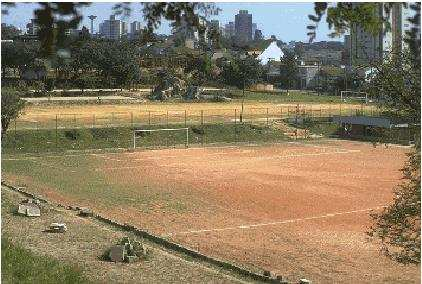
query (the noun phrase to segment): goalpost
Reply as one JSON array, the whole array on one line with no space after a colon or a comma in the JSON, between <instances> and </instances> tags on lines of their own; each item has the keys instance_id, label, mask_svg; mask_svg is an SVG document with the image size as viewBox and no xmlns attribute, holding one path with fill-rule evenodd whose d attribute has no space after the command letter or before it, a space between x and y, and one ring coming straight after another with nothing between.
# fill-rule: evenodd
<instances>
[{"instance_id":1,"label":"goalpost","mask_svg":"<svg viewBox=\"0 0 422 284\"><path fill-rule=\"evenodd\" d=\"M182 131L185 131L186 135L185 136L185 140L186 138L185 145L187 149L189 145L189 128L163 128L161 129L134 129L133 132L133 149L136 149L136 140L143 137L137 137L139 136L143 133L162 132Z\"/></svg>"},{"instance_id":2,"label":"goalpost","mask_svg":"<svg viewBox=\"0 0 422 284\"><path fill-rule=\"evenodd\" d=\"M340 93L341 97L341 101L345 101L348 99L353 99L361 101L365 101L366 105L369 101L370 102L372 101L368 99L368 95L366 92L350 91L341 91Z\"/></svg>"}]
</instances>

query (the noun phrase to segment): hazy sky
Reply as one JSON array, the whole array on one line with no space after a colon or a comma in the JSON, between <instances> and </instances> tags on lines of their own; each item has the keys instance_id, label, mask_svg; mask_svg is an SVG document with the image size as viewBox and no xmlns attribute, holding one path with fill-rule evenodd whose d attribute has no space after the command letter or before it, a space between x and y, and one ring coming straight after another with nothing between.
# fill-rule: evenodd
<instances>
[{"instance_id":1,"label":"hazy sky","mask_svg":"<svg viewBox=\"0 0 422 284\"><path fill-rule=\"evenodd\" d=\"M263 32L265 37L276 34L277 38L287 42L291 40L302 41L308 41L306 26L311 22L308 19L308 15L313 13L313 3L233 3L224 3L220 2L216 4L222 10L219 15L214 17L224 24L230 21L234 21L234 17L240 9L247 9L253 16L253 20ZM2 15L2 23L12 24L26 31L26 25L33 16L33 10L39 5L35 3L17 3L15 8L9 8L9 15ZM90 28L90 22L87 16L92 14L98 16L94 23L94 30L98 32L98 24L108 18L112 12L113 2L104 3L97 2L81 10L84 17L81 24ZM316 41L331 40L343 41L343 38L337 38L331 39L328 37L329 31L324 18L318 28ZM132 12L129 18L124 19L127 23L136 20L143 22L140 4L135 3L131 3ZM169 34L170 30L167 23L163 23L157 32Z\"/></svg>"}]
</instances>

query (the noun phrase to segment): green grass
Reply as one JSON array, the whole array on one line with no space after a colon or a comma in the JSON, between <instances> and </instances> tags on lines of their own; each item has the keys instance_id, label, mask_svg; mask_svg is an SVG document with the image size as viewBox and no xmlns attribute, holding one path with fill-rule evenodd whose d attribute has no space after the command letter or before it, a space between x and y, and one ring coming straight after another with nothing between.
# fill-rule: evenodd
<instances>
[{"instance_id":1,"label":"green grass","mask_svg":"<svg viewBox=\"0 0 422 284\"><path fill-rule=\"evenodd\" d=\"M89 283L78 268L62 263L52 258L44 256L39 256L34 254L30 251L25 249L18 245L14 244L7 237L2 236L1 250L2 260L2 283Z\"/></svg>"},{"instance_id":2,"label":"green grass","mask_svg":"<svg viewBox=\"0 0 422 284\"><path fill-rule=\"evenodd\" d=\"M133 133L131 127L116 127L112 128L85 128L61 130L56 131L52 129L26 130L8 131L2 142L2 152L7 154L22 153L31 153L62 152L66 150L79 150L113 148L131 148L133 144ZM282 132L268 127L264 124L260 125L248 124L249 123L225 124L211 124L197 125L189 127L189 144L225 142L225 143L238 142L250 142L273 141L282 140L286 138ZM171 147L176 145L180 146L184 144L186 133L183 131L171 132L159 132L145 133L137 135L137 147ZM166 128L166 125L153 125L144 127L150 129ZM172 125L171 128L179 128L184 127L184 125Z\"/></svg>"},{"instance_id":3,"label":"green grass","mask_svg":"<svg viewBox=\"0 0 422 284\"><path fill-rule=\"evenodd\" d=\"M289 91L289 95L287 95L287 92L261 92L245 91L245 101L269 102L280 103L328 103L339 104L341 101L339 96L335 96L323 95L319 96L315 93L308 92L304 91ZM233 91L233 97L236 101L242 99L242 91ZM347 103L355 104L359 102L351 101Z\"/></svg>"}]
</instances>

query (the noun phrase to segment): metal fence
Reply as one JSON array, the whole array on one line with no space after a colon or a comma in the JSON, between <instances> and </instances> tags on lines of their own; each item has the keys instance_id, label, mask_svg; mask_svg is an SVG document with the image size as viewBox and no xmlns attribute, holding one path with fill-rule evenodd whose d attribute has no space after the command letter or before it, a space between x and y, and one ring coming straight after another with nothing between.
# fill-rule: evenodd
<instances>
[{"instance_id":1,"label":"metal fence","mask_svg":"<svg viewBox=\"0 0 422 284\"><path fill-rule=\"evenodd\" d=\"M133 144L133 129L181 128L189 128L189 141L186 141L184 133L180 132L173 133L156 131L147 133L136 143L141 147L173 147L196 144L205 145L216 143L236 143L277 142L337 135L339 125L332 122L331 117L335 115L360 115L379 116L382 111L372 106L334 105L318 106L306 105L286 106L277 105L266 108L245 108L242 114L240 108L231 109L181 110L122 112L112 112L108 114L62 114L31 116L25 116L13 122L2 141L2 153L30 153L57 152L71 150L101 149L110 148L131 148ZM390 137L405 140L411 140L412 133L406 130L404 132L390 133ZM363 137L359 139L368 139L372 137Z\"/></svg>"},{"instance_id":2,"label":"metal fence","mask_svg":"<svg viewBox=\"0 0 422 284\"><path fill-rule=\"evenodd\" d=\"M36 130L41 129L66 129L89 128L118 127L132 127L158 125L167 125L176 124L185 126L210 123L231 123L238 121L256 123L268 123L277 120L299 116L300 117L331 117L335 115L353 115L362 114L374 116L379 115L380 111L375 106L361 105L362 106L338 104L339 105L301 105L279 106L277 105L265 108L245 108L242 114L241 108L228 108L196 110L166 110L162 111L152 110L144 110L128 112L112 112L105 114L91 113L93 114L71 113L65 113L34 115L27 115L17 119L12 123L12 127L17 130L28 129Z\"/></svg>"}]
</instances>

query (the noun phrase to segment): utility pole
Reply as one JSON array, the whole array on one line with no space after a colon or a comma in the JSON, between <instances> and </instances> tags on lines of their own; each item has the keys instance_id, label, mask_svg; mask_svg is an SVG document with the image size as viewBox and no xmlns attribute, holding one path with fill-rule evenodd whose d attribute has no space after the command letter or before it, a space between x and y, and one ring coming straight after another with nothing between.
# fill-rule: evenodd
<instances>
[{"instance_id":1,"label":"utility pole","mask_svg":"<svg viewBox=\"0 0 422 284\"><path fill-rule=\"evenodd\" d=\"M95 34L94 33L94 28L93 21L98 17L94 15L91 15L88 17L91 21L91 35Z\"/></svg>"}]
</instances>

